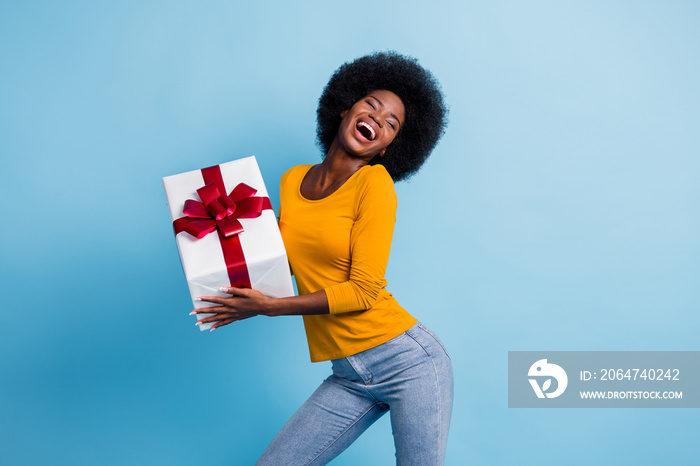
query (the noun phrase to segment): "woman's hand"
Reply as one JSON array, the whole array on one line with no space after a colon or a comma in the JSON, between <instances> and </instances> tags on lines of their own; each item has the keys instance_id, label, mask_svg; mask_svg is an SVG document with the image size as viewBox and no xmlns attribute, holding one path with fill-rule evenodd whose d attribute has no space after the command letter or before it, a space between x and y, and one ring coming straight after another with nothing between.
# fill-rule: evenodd
<instances>
[{"instance_id":1,"label":"woman's hand","mask_svg":"<svg viewBox=\"0 0 700 466\"><path fill-rule=\"evenodd\" d=\"M329 306L327 296L324 290L320 290L313 293L297 296L292 296L284 298L270 298L255 290L243 288L227 287L222 287L220 291L232 295L228 297L204 296L196 298L196 300L214 303L220 306L200 308L193 310L189 315L206 314L214 314L198 320L197 324L215 322L211 330L231 323L258 315L272 316L329 314Z\"/></svg>"},{"instance_id":2,"label":"woman's hand","mask_svg":"<svg viewBox=\"0 0 700 466\"><path fill-rule=\"evenodd\" d=\"M193 310L189 315L206 314L215 314L198 320L197 324L215 322L215 324L211 327L211 331L217 328L231 323L258 315L264 314L269 307L272 298L268 298L258 291L250 289L230 287L222 287L220 291L232 295L228 297L204 296L196 298L197 301L204 301L219 304L219 306L200 308Z\"/></svg>"}]
</instances>

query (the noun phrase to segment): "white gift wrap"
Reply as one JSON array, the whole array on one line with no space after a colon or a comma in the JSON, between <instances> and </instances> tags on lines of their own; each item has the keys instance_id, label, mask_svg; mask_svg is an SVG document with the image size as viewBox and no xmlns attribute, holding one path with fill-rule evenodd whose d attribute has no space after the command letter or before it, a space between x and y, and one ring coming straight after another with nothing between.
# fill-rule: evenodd
<instances>
[{"instance_id":1,"label":"white gift wrap","mask_svg":"<svg viewBox=\"0 0 700 466\"><path fill-rule=\"evenodd\" d=\"M239 235L252 287L270 297L284 297L294 295L287 256L274 212L266 208L258 218L243 218L239 219L244 229ZM227 269L217 232L215 231L198 240L185 231L175 235L181 261L195 308L211 307L216 304L193 300L199 296L228 296L220 291L220 287L230 285ZM200 169L163 178L168 204L173 221L184 216L183 210L186 199L201 201L196 191L205 185ZM252 156L219 165L228 195L238 183L244 183L258 190L256 196L269 197L255 157ZM208 330L214 324L201 324L200 330ZM199 314L199 319L205 314Z\"/></svg>"}]
</instances>

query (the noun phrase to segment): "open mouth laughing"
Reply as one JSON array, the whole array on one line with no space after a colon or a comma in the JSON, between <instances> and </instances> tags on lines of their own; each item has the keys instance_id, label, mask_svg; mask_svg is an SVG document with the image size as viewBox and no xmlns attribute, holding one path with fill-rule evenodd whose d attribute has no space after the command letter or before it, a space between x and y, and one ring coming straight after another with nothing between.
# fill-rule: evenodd
<instances>
[{"instance_id":1,"label":"open mouth laughing","mask_svg":"<svg viewBox=\"0 0 700 466\"><path fill-rule=\"evenodd\" d=\"M368 122L361 120L356 123L356 128L359 132L366 140L370 141L374 141L377 135L375 130Z\"/></svg>"}]
</instances>

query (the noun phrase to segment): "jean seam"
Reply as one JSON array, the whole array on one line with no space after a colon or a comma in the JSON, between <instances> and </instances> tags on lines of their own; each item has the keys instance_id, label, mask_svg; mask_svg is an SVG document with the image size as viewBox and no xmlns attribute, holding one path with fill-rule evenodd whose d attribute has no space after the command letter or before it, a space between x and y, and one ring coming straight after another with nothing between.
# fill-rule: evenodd
<instances>
[{"instance_id":1,"label":"jean seam","mask_svg":"<svg viewBox=\"0 0 700 466\"><path fill-rule=\"evenodd\" d=\"M432 360L432 356L425 346L418 341L413 335L408 334L411 338L414 341L421 347L428 357Z\"/></svg>"},{"instance_id":2,"label":"jean seam","mask_svg":"<svg viewBox=\"0 0 700 466\"><path fill-rule=\"evenodd\" d=\"M442 445L442 434L441 423L442 411L440 391L440 379L438 375L438 370L435 361L432 357L431 360L435 375L436 394L437 404L437 419L438 441L438 445ZM440 456L440 451L436 450L435 464L438 465Z\"/></svg>"},{"instance_id":3,"label":"jean seam","mask_svg":"<svg viewBox=\"0 0 700 466\"><path fill-rule=\"evenodd\" d=\"M437 408L437 416L438 444L441 444L442 432L440 427L441 425L442 410L440 394L440 390L439 373L434 359L431 355L427 348L423 345L412 335L408 334L423 350L428 356L430 360L433 367L435 377ZM440 453L438 450L436 453L435 464L439 464L439 457ZM443 351L447 354L443 346ZM447 357L449 358L449 354Z\"/></svg>"},{"instance_id":4,"label":"jean seam","mask_svg":"<svg viewBox=\"0 0 700 466\"><path fill-rule=\"evenodd\" d=\"M436 343L440 346L450 360L451 360L449 353L443 343L426 327L422 324L419 323L418 326L424 331L432 338L434 339Z\"/></svg>"},{"instance_id":5,"label":"jean seam","mask_svg":"<svg viewBox=\"0 0 700 466\"><path fill-rule=\"evenodd\" d=\"M372 410L381 404L378 402L371 406L364 412L359 416L341 432L326 446L317 454L309 461L304 465L306 466L311 465L317 459L344 435L351 428Z\"/></svg>"}]
</instances>

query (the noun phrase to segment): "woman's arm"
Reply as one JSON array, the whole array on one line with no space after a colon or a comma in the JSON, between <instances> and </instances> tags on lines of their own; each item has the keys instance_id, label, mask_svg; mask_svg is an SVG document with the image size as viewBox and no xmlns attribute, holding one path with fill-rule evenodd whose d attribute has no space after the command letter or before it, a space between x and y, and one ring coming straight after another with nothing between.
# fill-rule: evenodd
<instances>
[{"instance_id":1,"label":"woman's arm","mask_svg":"<svg viewBox=\"0 0 700 466\"><path fill-rule=\"evenodd\" d=\"M348 280L328 287L326 289L331 314L336 314L367 310L373 306L382 290L387 286L385 275L390 253L396 216L397 202L393 181L384 168L380 166L367 167L359 183L355 207L356 213L350 236L351 265Z\"/></svg>"},{"instance_id":2,"label":"woman's arm","mask_svg":"<svg viewBox=\"0 0 700 466\"><path fill-rule=\"evenodd\" d=\"M268 298L258 291L244 288L224 287L221 292L230 294L230 297L203 296L196 299L221 305L192 310L191 315L202 314L215 314L198 320L197 324L203 323L216 322L211 328L211 330L231 323L258 315L272 316L328 314L329 308L327 296L324 290L308 294L282 298Z\"/></svg>"}]
</instances>

